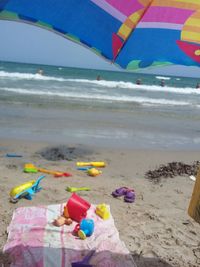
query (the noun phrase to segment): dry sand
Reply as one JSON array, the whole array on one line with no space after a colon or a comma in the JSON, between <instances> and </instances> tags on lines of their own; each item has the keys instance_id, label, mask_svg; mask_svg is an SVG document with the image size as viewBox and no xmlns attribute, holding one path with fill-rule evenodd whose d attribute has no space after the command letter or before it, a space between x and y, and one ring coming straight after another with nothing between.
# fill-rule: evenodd
<instances>
[{"instance_id":1,"label":"dry sand","mask_svg":"<svg viewBox=\"0 0 200 267\"><path fill-rule=\"evenodd\" d=\"M44 204L52 204L66 202L70 195L65 189L68 186L89 186L91 191L78 193L84 198L88 200L92 203L108 203L111 207L111 211L121 238L125 243L136 261L138 267L153 267L157 266L162 267L195 267L200 266L200 225L195 222L188 216L187 211L194 184L194 183L188 176L163 179L158 184L154 184L144 177L146 171L157 168L161 164L165 164L172 161L181 161L185 163L191 163L199 159L199 152L194 152L152 151L149 150L145 151L110 149L99 149L90 148L90 153L71 161L64 160L58 161L52 161L46 160L36 153L43 148L52 146L52 144L20 142L18 141L0 140L0 192L1 198L0 207L1 225L0 229L1 251L7 239L7 234L6 230L11 220L12 213L17 207ZM13 187L29 180L37 178L39 174L31 174L23 173L23 164L33 162L36 166L49 169L71 172L74 176L70 177L55 178L51 175L47 175L41 182L43 188L41 192L37 193L31 201L22 198L17 204L9 203L9 191ZM97 177L90 177L84 172L76 170L76 160L86 161L88 160L97 161L102 160L107 163L107 167L103 169L103 173ZM127 186L133 188L136 192L136 199L135 203L129 204L124 202L123 197L118 199L112 197L111 192L122 186ZM6 153L16 153L24 156L21 158L11 158L5 157ZM0 264L4 262L2 252L1 257Z\"/></svg>"}]
</instances>

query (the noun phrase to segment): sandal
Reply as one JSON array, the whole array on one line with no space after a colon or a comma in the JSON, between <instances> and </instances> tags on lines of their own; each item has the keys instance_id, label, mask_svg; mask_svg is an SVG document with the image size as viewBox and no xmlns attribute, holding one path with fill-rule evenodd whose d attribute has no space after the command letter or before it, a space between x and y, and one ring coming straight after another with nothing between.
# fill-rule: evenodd
<instances>
[{"instance_id":1,"label":"sandal","mask_svg":"<svg viewBox=\"0 0 200 267\"><path fill-rule=\"evenodd\" d=\"M135 200L135 191L131 189L129 189L126 193L124 197L124 201L129 203L133 203Z\"/></svg>"},{"instance_id":2,"label":"sandal","mask_svg":"<svg viewBox=\"0 0 200 267\"><path fill-rule=\"evenodd\" d=\"M123 187L119 188L112 192L112 195L115 197L119 197L125 195L126 195L128 188L126 187Z\"/></svg>"}]
</instances>

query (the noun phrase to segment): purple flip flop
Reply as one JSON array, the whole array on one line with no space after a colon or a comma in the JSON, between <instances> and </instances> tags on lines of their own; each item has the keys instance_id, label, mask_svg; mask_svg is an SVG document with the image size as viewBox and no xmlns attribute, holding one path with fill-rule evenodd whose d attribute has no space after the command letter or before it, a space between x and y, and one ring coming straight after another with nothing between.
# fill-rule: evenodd
<instances>
[{"instance_id":1,"label":"purple flip flop","mask_svg":"<svg viewBox=\"0 0 200 267\"><path fill-rule=\"evenodd\" d=\"M125 195L126 195L128 188L126 187L123 187L119 188L112 192L112 195L115 197L119 197Z\"/></svg>"},{"instance_id":2,"label":"purple flip flop","mask_svg":"<svg viewBox=\"0 0 200 267\"><path fill-rule=\"evenodd\" d=\"M129 203L133 203L135 200L135 191L133 190L129 190L131 189L127 190L127 191L124 197L124 201Z\"/></svg>"}]
</instances>

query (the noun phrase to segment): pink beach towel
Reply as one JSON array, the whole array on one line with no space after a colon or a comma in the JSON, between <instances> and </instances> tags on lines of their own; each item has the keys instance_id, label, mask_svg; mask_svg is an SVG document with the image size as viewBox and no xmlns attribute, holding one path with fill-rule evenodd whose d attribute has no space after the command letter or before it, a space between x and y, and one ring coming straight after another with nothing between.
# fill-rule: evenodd
<instances>
[{"instance_id":1,"label":"pink beach towel","mask_svg":"<svg viewBox=\"0 0 200 267\"><path fill-rule=\"evenodd\" d=\"M88 210L87 217L93 219L95 223L95 230L92 236L82 240L72 234L72 232L76 224L76 222L69 226L65 225L61 227L56 227L51 223L63 212L64 204L55 205L32 207L24 207L16 209L11 222L8 228L8 239L6 244L4 247L4 251L10 255L12 263L11 264L12 267L66 267L71 266L71 262L81 261L86 256L90 250L96 250L89 263L92 265L102 267L136 267L136 266L128 250L120 239L119 234L114 224L114 221L112 216L107 220L103 220L95 214L95 205L91 205L91 208Z\"/></svg>"}]
</instances>

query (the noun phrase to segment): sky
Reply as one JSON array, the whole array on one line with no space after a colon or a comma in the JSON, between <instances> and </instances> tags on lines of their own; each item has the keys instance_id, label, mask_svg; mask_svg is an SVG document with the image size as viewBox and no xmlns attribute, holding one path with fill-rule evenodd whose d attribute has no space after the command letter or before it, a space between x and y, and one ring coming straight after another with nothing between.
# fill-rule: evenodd
<instances>
[{"instance_id":1,"label":"sky","mask_svg":"<svg viewBox=\"0 0 200 267\"><path fill-rule=\"evenodd\" d=\"M63 66L87 68L101 69L115 71L123 71L123 70L100 57L88 49L80 45L74 43L52 32L35 26L17 22L5 21L0 21L0 60L5 61L42 64L49 65ZM154 69L149 69L141 72L154 74L182 76L199 77L200 79L200 68L196 67L176 66L169 66L171 67L166 67Z\"/></svg>"}]
</instances>

